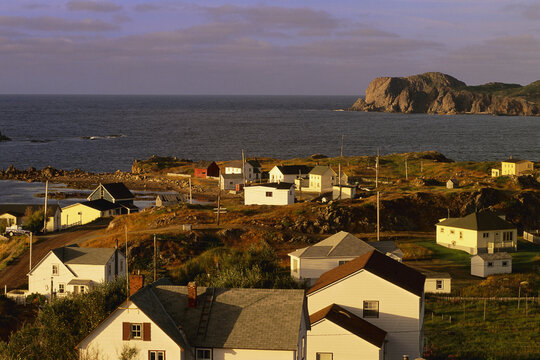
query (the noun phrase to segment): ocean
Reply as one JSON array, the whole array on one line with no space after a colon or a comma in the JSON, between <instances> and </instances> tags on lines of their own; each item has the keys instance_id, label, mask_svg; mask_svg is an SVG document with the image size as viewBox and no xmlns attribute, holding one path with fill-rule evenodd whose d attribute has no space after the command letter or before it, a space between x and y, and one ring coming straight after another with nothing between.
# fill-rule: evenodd
<instances>
[{"instance_id":1,"label":"ocean","mask_svg":"<svg viewBox=\"0 0 540 360\"><path fill-rule=\"evenodd\" d=\"M248 157L296 158L319 153L329 156L339 156L342 135L344 135L344 156L374 155L379 147L382 154L416 151L435 150L456 161L500 161L511 156L538 161L540 157L540 117L519 117L476 115L442 115L374 113L335 111L348 108L356 101L356 96L98 96L76 95L0 95L0 131L14 140L0 143L0 168L5 169L11 164L20 169L31 167L41 168L49 165L61 169L81 169L94 172L108 172L118 170L129 170L134 159L146 159L153 155L168 156L197 160L228 160L241 158L241 149L245 150Z\"/></svg>"}]
</instances>

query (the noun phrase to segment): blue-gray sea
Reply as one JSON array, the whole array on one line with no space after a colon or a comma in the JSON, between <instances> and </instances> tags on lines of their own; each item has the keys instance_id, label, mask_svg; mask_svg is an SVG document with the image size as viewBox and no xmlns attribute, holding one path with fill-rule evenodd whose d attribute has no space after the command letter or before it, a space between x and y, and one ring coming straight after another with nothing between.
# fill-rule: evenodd
<instances>
[{"instance_id":1,"label":"blue-gray sea","mask_svg":"<svg viewBox=\"0 0 540 360\"><path fill-rule=\"evenodd\" d=\"M66 95L0 95L0 131L14 140L0 143L0 168L7 168L11 163L18 168L51 166L64 169L80 168L95 172L129 170L134 159L144 159L154 155L167 155L196 160L225 160L241 158L241 150L245 149L248 157L302 158L317 153L333 156L339 155L341 135L344 134L344 156L374 155L378 146L382 154L414 151L437 150L453 160L498 161L511 156L540 161L540 118L479 115L451 115L399 114L334 111L349 108L354 102L357 96L108 96Z\"/></svg>"}]
</instances>

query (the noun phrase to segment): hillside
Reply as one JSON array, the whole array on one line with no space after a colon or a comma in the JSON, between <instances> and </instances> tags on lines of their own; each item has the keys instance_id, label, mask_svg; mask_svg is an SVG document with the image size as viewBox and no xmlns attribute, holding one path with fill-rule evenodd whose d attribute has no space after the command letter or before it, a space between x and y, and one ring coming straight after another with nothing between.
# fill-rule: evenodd
<instances>
[{"instance_id":1,"label":"hillside","mask_svg":"<svg viewBox=\"0 0 540 360\"><path fill-rule=\"evenodd\" d=\"M449 75L436 72L431 72L407 77L383 77L375 78L367 88L365 99L359 98L350 109L354 111L371 111L409 113L449 114L482 114L503 115L536 116L540 115L540 81L536 81L526 86L522 86L518 84L491 83L477 86L468 86L463 82Z\"/></svg>"}]
</instances>

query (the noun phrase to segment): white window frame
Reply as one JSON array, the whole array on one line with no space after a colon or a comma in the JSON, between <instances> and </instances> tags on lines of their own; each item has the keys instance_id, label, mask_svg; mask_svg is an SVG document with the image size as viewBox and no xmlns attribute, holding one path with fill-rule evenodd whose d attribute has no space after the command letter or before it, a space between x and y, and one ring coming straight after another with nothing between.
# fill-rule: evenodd
<instances>
[{"instance_id":1,"label":"white window frame","mask_svg":"<svg viewBox=\"0 0 540 360\"><path fill-rule=\"evenodd\" d=\"M52 264L52 275L54 276L58 276L59 274L59 265L57 264Z\"/></svg>"},{"instance_id":2,"label":"white window frame","mask_svg":"<svg viewBox=\"0 0 540 360\"><path fill-rule=\"evenodd\" d=\"M317 352L316 355L316 360L333 360L333 353L327 352ZM326 357L321 357L321 355L327 355ZM329 355L330 357L328 358L327 356Z\"/></svg>"},{"instance_id":3,"label":"white window frame","mask_svg":"<svg viewBox=\"0 0 540 360\"><path fill-rule=\"evenodd\" d=\"M363 318L379 318L379 309L380 309L378 300L364 300L363 303ZM376 309L374 307L375 303L376 305ZM375 313L376 310L376 314Z\"/></svg>"},{"instance_id":4,"label":"white window frame","mask_svg":"<svg viewBox=\"0 0 540 360\"><path fill-rule=\"evenodd\" d=\"M442 290L444 287L444 281L442 280L436 280L436 290Z\"/></svg>"},{"instance_id":5,"label":"white window frame","mask_svg":"<svg viewBox=\"0 0 540 360\"><path fill-rule=\"evenodd\" d=\"M63 283L59 283L58 286L58 293L61 294L65 293L65 284Z\"/></svg>"},{"instance_id":6,"label":"white window frame","mask_svg":"<svg viewBox=\"0 0 540 360\"><path fill-rule=\"evenodd\" d=\"M271 191L266 191L266 197L273 197L273 192Z\"/></svg>"},{"instance_id":7,"label":"white window frame","mask_svg":"<svg viewBox=\"0 0 540 360\"><path fill-rule=\"evenodd\" d=\"M149 350L148 353L148 359L150 360L165 360L165 350ZM159 357L160 353L162 355L161 359ZM152 358L152 355L154 355L154 358Z\"/></svg>"},{"instance_id":8,"label":"white window frame","mask_svg":"<svg viewBox=\"0 0 540 360\"><path fill-rule=\"evenodd\" d=\"M130 339L143 339L143 324L141 323L130 323Z\"/></svg>"}]
</instances>

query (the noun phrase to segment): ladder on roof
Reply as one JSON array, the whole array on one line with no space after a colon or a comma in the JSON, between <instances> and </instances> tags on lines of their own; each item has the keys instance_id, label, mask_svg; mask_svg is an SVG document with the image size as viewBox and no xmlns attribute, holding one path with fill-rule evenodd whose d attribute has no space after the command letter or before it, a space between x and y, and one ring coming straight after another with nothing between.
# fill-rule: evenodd
<instances>
[{"instance_id":1,"label":"ladder on roof","mask_svg":"<svg viewBox=\"0 0 540 360\"><path fill-rule=\"evenodd\" d=\"M197 333L197 337L201 336L204 338L206 335L207 330L210 317L211 308L215 297L215 288L208 288L206 291L205 298L204 300L200 318Z\"/></svg>"}]
</instances>

